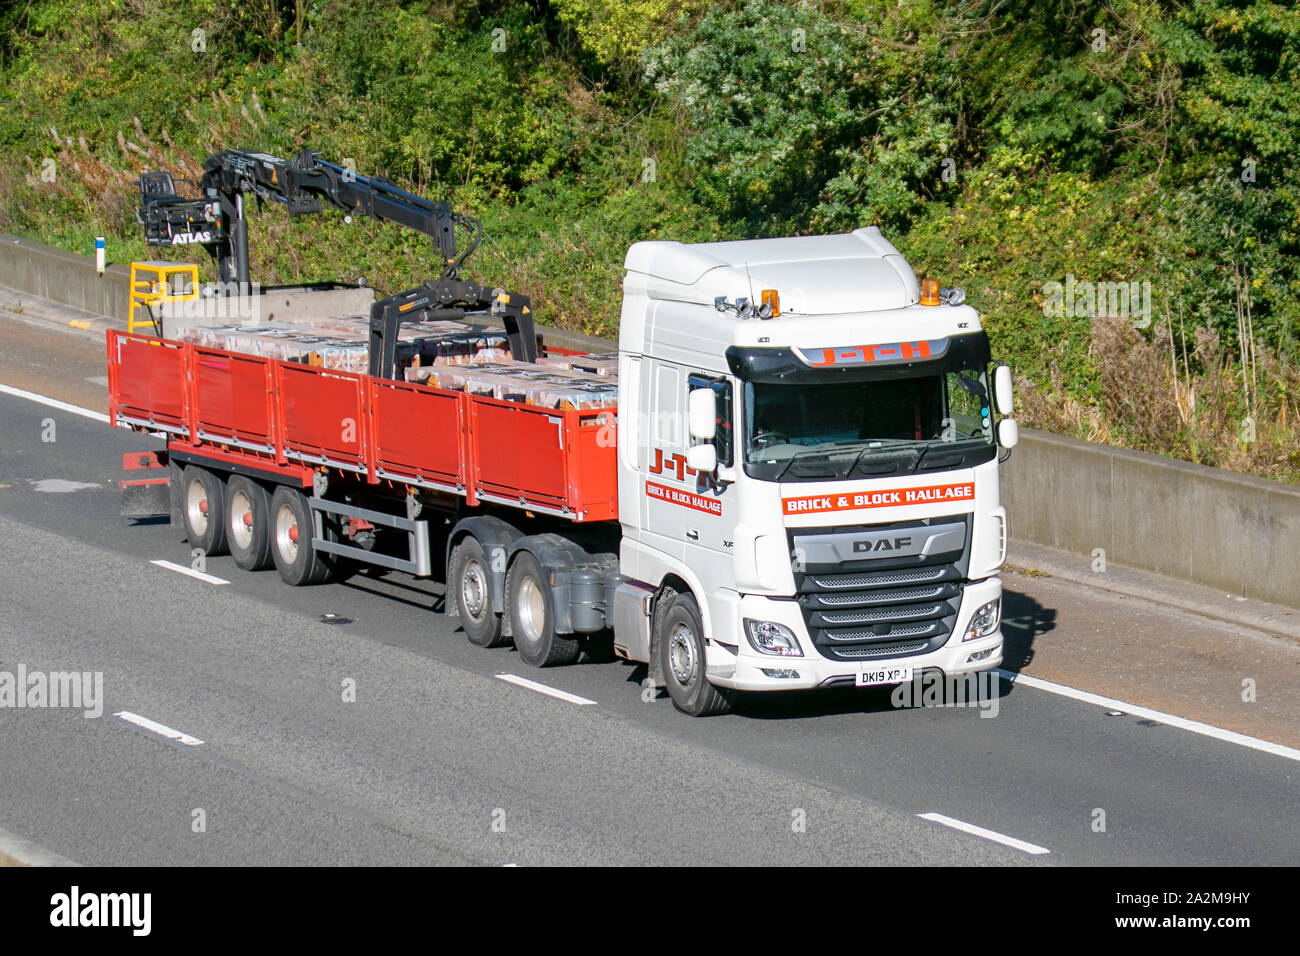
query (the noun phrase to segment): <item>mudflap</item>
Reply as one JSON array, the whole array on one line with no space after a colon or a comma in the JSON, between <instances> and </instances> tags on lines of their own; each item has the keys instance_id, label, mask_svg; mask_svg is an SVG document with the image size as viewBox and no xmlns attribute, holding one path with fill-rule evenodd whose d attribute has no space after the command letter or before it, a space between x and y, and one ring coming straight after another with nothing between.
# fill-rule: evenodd
<instances>
[{"instance_id":1,"label":"mudflap","mask_svg":"<svg viewBox=\"0 0 1300 956\"><path fill-rule=\"evenodd\" d=\"M120 481L120 514L125 517L173 517L173 470L166 451L129 453L123 455L123 470L138 474L141 476Z\"/></svg>"}]
</instances>

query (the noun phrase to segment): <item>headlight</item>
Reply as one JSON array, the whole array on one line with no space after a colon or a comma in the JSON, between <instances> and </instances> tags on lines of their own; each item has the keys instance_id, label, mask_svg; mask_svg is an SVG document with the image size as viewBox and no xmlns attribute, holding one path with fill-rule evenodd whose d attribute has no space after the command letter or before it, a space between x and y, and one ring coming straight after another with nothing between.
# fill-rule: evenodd
<instances>
[{"instance_id":1,"label":"headlight","mask_svg":"<svg viewBox=\"0 0 1300 956\"><path fill-rule=\"evenodd\" d=\"M977 609L972 617L962 641L967 641L989 636L997 630L1000 622L1000 598L986 603Z\"/></svg>"},{"instance_id":2,"label":"headlight","mask_svg":"<svg viewBox=\"0 0 1300 956\"><path fill-rule=\"evenodd\" d=\"M778 623L745 619L743 623L747 638L751 646L759 653L780 656L802 656L798 642L793 633L786 627Z\"/></svg>"}]
</instances>

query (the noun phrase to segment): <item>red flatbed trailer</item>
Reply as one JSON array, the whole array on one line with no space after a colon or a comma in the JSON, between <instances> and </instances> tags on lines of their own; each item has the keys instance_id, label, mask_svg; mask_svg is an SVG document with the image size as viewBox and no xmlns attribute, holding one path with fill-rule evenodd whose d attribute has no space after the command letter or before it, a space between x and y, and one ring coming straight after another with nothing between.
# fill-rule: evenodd
<instances>
[{"instance_id":1,"label":"red flatbed trailer","mask_svg":"<svg viewBox=\"0 0 1300 956\"><path fill-rule=\"evenodd\" d=\"M107 334L110 423L165 434L171 455L298 488L312 488L315 474L337 472L365 485L427 490L461 497L465 510L493 504L580 523L617 520L616 408L554 409L201 346L190 343L110 330Z\"/></svg>"}]
</instances>

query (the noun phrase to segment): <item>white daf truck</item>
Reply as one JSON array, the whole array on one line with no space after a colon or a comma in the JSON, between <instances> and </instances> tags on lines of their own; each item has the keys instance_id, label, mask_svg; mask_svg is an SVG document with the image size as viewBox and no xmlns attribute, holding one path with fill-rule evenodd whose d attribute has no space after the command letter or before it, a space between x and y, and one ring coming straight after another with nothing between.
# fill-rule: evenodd
<instances>
[{"instance_id":1,"label":"white daf truck","mask_svg":"<svg viewBox=\"0 0 1300 956\"><path fill-rule=\"evenodd\" d=\"M619 342L620 374L618 461L621 584L614 595L615 645L621 655L650 663L650 678L664 682L676 706L692 715L725 711L733 692L904 683L928 668L950 676L993 668L1002 661L1000 569L1005 558L1008 519L999 499L999 451L1016 445L1018 430L1012 412L1010 369L992 364L987 336L961 291L919 281L904 257L873 227L849 234L686 245L667 241L635 243L627 255Z\"/></svg>"},{"instance_id":2,"label":"white daf truck","mask_svg":"<svg viewBox=\"0 0 1300 956\"><path fill-rule=\"evenodd\" d=\"M230 553L245 571L275 566L289 585L319 584L348 560L421 576L446 576L446 608L475 645L514 648L533 667L570 663L601 641L623 659L648 663L648 676L688 715L722 713L738 692L902 684L933 670L949 677L994 668L1002 659L1000 571L1008 526L999 498L998 457L1016 443L1009 368L992 364L987 336L960 291L923 281L874 227L840 235L697 244L642 242L627 253L615 392L608 359L537 346L527 299L474 287L491 309L452 315L487 323L506 310L512 359L452 367L401 365L398 336L430 333L451 314L436 281L371 305L368 374L247 351L245 329L216 343L109 332L110 414L114 424L168 434L167 450L142 462L171 476L123 482L124 496L160 500L123 513L170 512L192 545L208 554Z\"/></svg>"}]
</instances>

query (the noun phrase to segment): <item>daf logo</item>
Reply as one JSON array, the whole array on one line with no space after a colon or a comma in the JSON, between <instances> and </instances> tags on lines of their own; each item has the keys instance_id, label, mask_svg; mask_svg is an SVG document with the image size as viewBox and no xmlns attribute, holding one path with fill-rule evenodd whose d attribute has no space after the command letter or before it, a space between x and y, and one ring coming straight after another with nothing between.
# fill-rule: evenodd
<instances>
[{"instance_id":1,"label":"daf logo","mask_svg":"<svg viewBox=\"0 0 1300 956\"><path fill-rule=\"evenodd\" d=\"M853 551L856 553L882 551L896 551L910 546L913 538L909 537L899 537L892 539L892 544L889 538L882 538L875 540L862 540L853 542Z\"/></svg>"}]
</instances>

